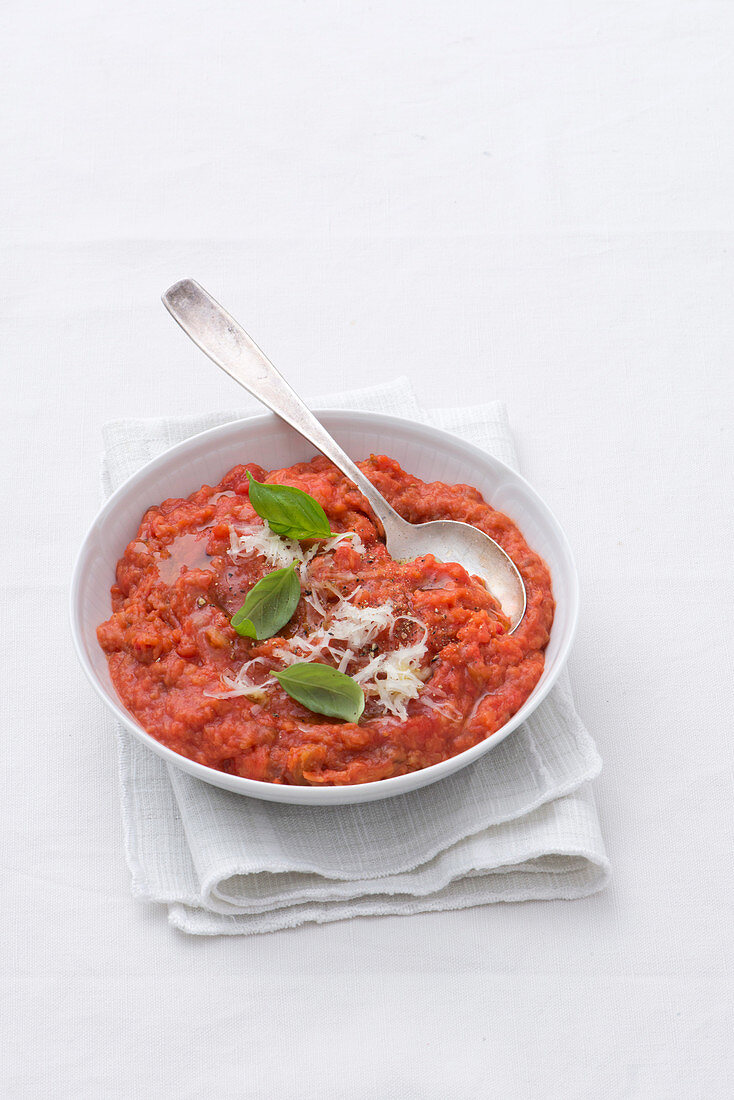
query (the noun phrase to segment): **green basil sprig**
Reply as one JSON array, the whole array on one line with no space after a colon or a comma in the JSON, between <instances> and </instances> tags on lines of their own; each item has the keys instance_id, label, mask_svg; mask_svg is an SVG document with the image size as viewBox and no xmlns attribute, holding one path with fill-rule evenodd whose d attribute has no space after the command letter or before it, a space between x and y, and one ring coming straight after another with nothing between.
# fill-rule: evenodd
<instances>
[{"instance_id":1,"label":"green basil sprig","mask_svg":"<svg viewBox=\"0 0 734 1100\"><path fill-rule=\"evenodd\" d=\"M244 605L231 619L231 626L242 636L260 640L272 637L290 620L298 604L301 592L299 580L292 565L269 573L254 585L247 596Z\"/></svg>"},{"instance_id":2,"label":"green basil sprig","mask_svg":"<svg viewBox=\"0 0 734 1100\"><path fill-rule=\"evenodd\" d=\"M328 519L322 507L313 497L301 490L293 487L274 484L267 484L256 481L248 470L249 490L249 499L257 514L267 522L272 531L279 535L298 540L327 538L332 534Z\"/></svg>"},{"instance_id":3,"label":"green basil sprig","mask_svg":"<svg viewBox=\"0 0 734 1100\"><path fill-rule=\"evenodd\" d=\"M351 678L331 666L316 662L295 663L280 673L273 674L283 688L290 696L310 710L316 713L343 719L349 722L356 723L364 710L365 702L363 689Z\"/></svg>"}]
</instances>

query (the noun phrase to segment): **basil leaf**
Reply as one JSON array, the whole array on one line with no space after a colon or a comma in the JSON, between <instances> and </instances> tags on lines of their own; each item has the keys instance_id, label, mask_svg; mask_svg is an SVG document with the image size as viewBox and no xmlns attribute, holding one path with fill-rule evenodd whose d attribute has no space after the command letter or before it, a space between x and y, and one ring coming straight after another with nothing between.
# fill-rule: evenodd
<instances>
[{"instance_id":1,"label":"basil leaf","mask_svg":"<svg viewBox=\"0 0 734 1100\"><path fill-rule=\"evenodd\" d=\"M294 699L315 713L343 719L349 722L356 723L364 710L365 700L362 688L351 678L331 666L316 662L304 662L291 665L282 672L273 674L285 691Z\"/></svg>"},{"instance_id":2,"label":"basil leaf","mask_svg":"<svg viewBox=\"0 0 734 1100\"><path fill-rule=\"evenodd\" d=\"M328 538L331 534L329 521L322 507L313 497L301 490L293 487L257 482L248 470L249 490L249 499L257 514L267 522L272 531L279 535L294 539Z\"/></svg>"},{"instance_id":3,"label":"basil leaf","mask_svg":"<svg viewBox=\"0 0 734 1100\"><path fill-rule=\"evenodd\" d=\"M299 580L291 565L268 574L255 584L248 594L243 607L231 618L231 624L239 635L260 640L272 637L290 620L298 604L301 592Z\"/></svg>"}]
</instances>

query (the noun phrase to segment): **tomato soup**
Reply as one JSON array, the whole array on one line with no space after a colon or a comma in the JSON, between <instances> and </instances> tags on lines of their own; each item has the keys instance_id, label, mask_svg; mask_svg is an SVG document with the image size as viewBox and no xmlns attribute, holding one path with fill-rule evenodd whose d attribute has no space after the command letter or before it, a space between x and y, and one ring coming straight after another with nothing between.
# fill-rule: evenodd
<instances>
[{"instance_id":1,"label":"tomato soup","mask_svg":"<svg viewBox=\"0 0 734 1100\"><path fill-rule=\"evenodd\" d=\"M204 486L186 499L169 499L147 511L117 567L110 618L97 629L115 687L126 708L153 737L176 752L209 767L248 778L282 784L333 785L369 782L421 769L458 754L499 730L527 699L541 675L555 608L548 568L509 518L490 507L472 486L422 482L386 456L370 456L359 467L402 516L413 523L447 518L472 524L495 539L515 562L527 589L527 612L514 634L486 587L457 564L440 562L430 555L408 562L392 560L381 540L373 515L360 493L324 457L269 473L253 463L235 467L214 487ZM364 711L357 723L326 717L297 702L279 684L273 674L308 660L333 666L354 679L364 691ZM298 487L321 503L333 532L328 539L299 542L276 535L253 509L249 497L247 471L261 483ZM302 592L294 614L277 636L261 640L241 636L230 623L254 585L272 570L292 566L299 578Z\"/></svg>"}]
</instances>

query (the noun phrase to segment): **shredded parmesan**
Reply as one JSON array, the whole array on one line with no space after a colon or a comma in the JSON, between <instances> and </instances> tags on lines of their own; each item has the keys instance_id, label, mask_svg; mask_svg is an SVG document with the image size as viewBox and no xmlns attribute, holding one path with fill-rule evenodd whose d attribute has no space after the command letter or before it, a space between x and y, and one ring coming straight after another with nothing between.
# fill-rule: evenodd
<instances>
[{"instance_id":1,"label":"shredded parmesan","mask_svg":"<svg viewBox=\"0 0 734 1100\"><path fill-rule=\"evenodd\" d=\"M203 692L206 697L217 699L225 699L235 697L244 697L259 701L265 698L267 683L258 685L251 680L249 674L253 667L265 659L258 657L244 663L234 677L226 673L221 673L221 681L224 686L224 690L217 692Z\"/></svg>"},{"instance_id":2,"label":"shredded parmesan","mask_svg":"<svg viewBox=\"0 0 734 1100\"><path fill-rule=\"evenodd\" d=\"M344 599L328 620L328 633L332 639L344 641L349 648L358 649L371 642L384 630L392 626L395 622L393 606L390 602L374 607L358 607Z\"/></svg>"},{"instance_id":3,"label":"shredded parmesan","mask_svg":"<svg viewBox=\"0 0 734 1100\"><path fill-rule=\"evenodd\" d=\"M418 697L427 672L420 669L427 650L426 642L428 630L420 620L409 618L423 627L424 633L420 641L384 654L379 654L372 658L365 667L353 674L353 679L362 686L365 696L376 698L382 709L402 719L407 717L407 702Z\"/></svg>"},{"instance_id":4,"label":"shredded parmesan","mask_svg":"<svg viewBox=\"0 0 734 1100\"><path fill-rule=\"evenodd\" d=\"M254 552L265 558L268 564L280 569L302 561L303 553L298 542L277 535L272 531L267 523L260 525L253 525L237 530L230 528L230 543L229 556L234 559Z\"/></svg>"},{"instance_id":5,"label":"shredded parmesan","mask_svg":"<svg viewBox=\"0 0 734 1100\"><path fill-rule=\"evenodd\" d=\"M303 597L309 609L318 618L309 634L294 636L272 651L272 657L284 667L297 663L330 659L341 672L349 673L362 688L366 696L375 700L383 712L406 719L408 702L418 697L428 671L421 667L427 651L428 630L422 620L406 615L396 615L391 600L377 606L359 606L352 601L361 590L359 585L346 596L327 579L315 584L311 574L311 566L317 556L329 553L348 540L359 555L366 551L356 532L346 532L321 541L304 552L298 542L278 536L266 524L238 529L230 528L230 556L234 559L252 553L260 554L269 564L279 568L297 563L300 579L306 590ZM250 676L253 666L266 659L260 657L244 663L236 675L222 674L222 692L207 692L208 697L225 699L239 696L259 701L265 697L272 679L258 685ZM392 636L399 621L411 621L423 630L420 640L386 653L377 653L364 664L360 652L386 630ZM329 606L328 597L337 597Z\"/></svg>"},{"instance_id":6,"label":"shredded parmesan","mask_svg":"<svg viewBox=\"0 0 734 1100\"><path fill-rule=\"evenodd\" d=\"M329 639L321 635L312 635L308 636L296 636L290 639L286 645L273 650L273 655L282 662L286 667L295 663L318 660L324 656L334 656L329 647Z\"/></svg>"},{"instance_id":7,"label":"shredded parmesan","mask_svg":"<svg viewBox=\"0 0 734 1100\"><path fill-rule=\"evenodd\" d=\"M456 721L462 718L461 711L453 704L448 700L439 701L426 696L422 701L429 709L440 714L444 717L452 721Z\"/></svg>"},{"instance_id":8,"label":"shredded parmesan","mask_svg":"<svg viewBox=\"0 0 734 1100\"><path fill-rule=\"evenodd\" d=\"M330 552L346 541L350 541L355 551L360 555L365 552L365 547L359 535L355 532L348 531L334 536L320 542L304 553L302 553L301 564L299 570L302 582L308 582L309 567L315 556Z\"/></svg>"},{"instance_id":9,"label":"shredded parmesan","mask_svg":"<svg viewBox=\"0 0 734 1100\"><path fill-rule=\"evenodd\" d=\"M288 644L275 650L273 655L288 665L298 662L318 660L327 655L337 662L338 671L348 672L362 688L366 697L374 697L383 711L403 719L407 717L407 703L419 695L428 671L420 668L427 651L427 628L420 620L409 616L395 616L393 606L390 602L374 607L357 607L344 600L328 623L323 624L321 631L305 637L297 636L289 640ZM350 667L358 662L358 651L389 626L391 634L397 622L404 620L412 622L423 628L423 635L420 640L387 653L374 655L362 668L350 672ZM333 648L335 643L346 643L343 650Z\"/></svg>"},{"instance_id":10,"label":"shredded parmesan","mask_svg":"<svg viewBox=\"0 0 734 1100\"><path fill-rule=\"evenodd\" d=\"M356 551L360 554L364 553L364 546L357 532L345 532L321 541L305 552L297 541L274 534L266 520L260 525L250 525L237 529L230 527L230 541L229 556L234 559L253 553L257 553L266 559L268 564L281 568L298 563L301 580L306 582L310 563L316 555L330 552L345 541L351 541Z\"/></svg>"}]
</instances>

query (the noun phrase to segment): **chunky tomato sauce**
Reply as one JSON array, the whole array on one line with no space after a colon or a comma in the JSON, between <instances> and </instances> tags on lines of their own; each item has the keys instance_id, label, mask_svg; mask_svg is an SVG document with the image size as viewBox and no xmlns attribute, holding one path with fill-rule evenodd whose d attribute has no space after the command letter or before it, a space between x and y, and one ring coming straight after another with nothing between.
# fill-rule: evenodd
<instances>
[{"instance_id":1,"label":"chunky tomato sauce","mask_svg":"<svg viewBox=\"0 0 734 1100\"><path fill-rule=\"evenodd\" d=\"M492 536L513 559L525 580L528 612L512 636L493 598L460 565L441 563L429 556L405 563L393 561L380 541L372 516L360 493L323 457L270 473L253 464L235 467L213 488L205 486L186 499L170 499L146 511L137 534L118 564L110 618L97 629L116 690L126 707L150 734L174 751L211 768L253 779L285 784L334 785L374 781L423 768L453 756L493 734L523 705L541 676L554 610L549 571L510 519L488 506L474 487L420 482L386 456L373 456L359 466L402 516L413 522L446 518L468 522ZM314 629L310 587L319 590L322 607L348 598L361 609L390 604L395 620L354 656L353 669L365 666L375 655L423 641L420 693L406 703L404 718L388 712L379 699L367 693L366 710L357 724L317 715L292 699L271 677L284 666L277 653ZM297 612L279 637L258 642L239 636L229 623L253 584L273 568L259 552L232 555L232 532L262 525L248 499L247 469L257 480L298 487L316 498L326 511L333 532L352 531L359 535L314 558ZM246 696L228 694L225 686L246 666L262 688Z\"/></svg>"}]
</instances>

